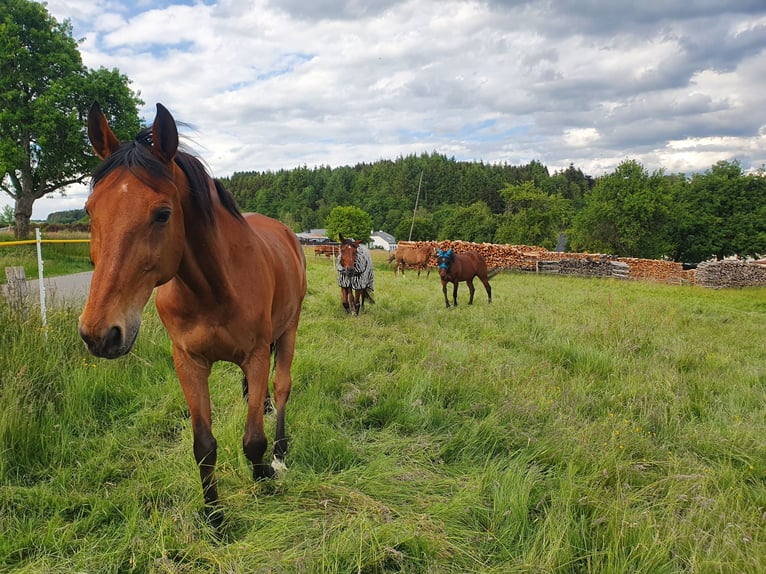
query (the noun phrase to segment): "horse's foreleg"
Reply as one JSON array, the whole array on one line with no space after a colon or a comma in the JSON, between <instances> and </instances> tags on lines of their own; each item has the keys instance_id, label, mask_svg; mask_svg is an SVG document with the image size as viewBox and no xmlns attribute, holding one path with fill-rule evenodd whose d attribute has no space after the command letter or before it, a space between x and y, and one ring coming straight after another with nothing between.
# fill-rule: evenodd
<instances>
[{"instance_id":1,"label":"horse's foreleg","mask_svg":"<svg viewBox=\"0 0 766 574\"><path fill-rule=\"evenodd\" d=\"M248 399L247 418L243 442L243 451L253 467L253 476L255 480L272 477L274 473L273 467L269 464L263 464L263 456L267 447L267 440L264 430L264 403L268 386L270 354L269 346L265 346L255 352L242 367L245 372L248 382ZM277 393L275 386L275 398Z\"/></svg>"},{"instance_id":2,"label":"horse's foreleg","mask_svg":"<svg viewBox=\"0 0 766 574\"><path fill-rule=\"evenodd\" d=\"M348 314L352 312L351 307L352 301L349 295L350 289L345 287L341 287L342 306Z\"/></svg>"},{"instance_id":3,"label":"horse's foreleg","mask_svg":"<svg viewBox=\"0 0 766 574\"><path fill-rule=\"evenodd\" d=\"M211 365L194 359L174 348L173 357L176 370L190 413L193 436L193 448L195 460L199 469L207 515L211 516L217 505L218 501L217 483L214 472L217 459L217 443L212 433L211 403L209 394L208 379L211 369Z\"/></svg>"},{"instance_id":4,"label":"horse's foreleg","mask_svg":"<svg viewBox=\"0 0 766 574\"><path fill-rule=\"evenodd\" d=\"M459 281L455 280L456 281L453 281L454 288L453 289L453 302L456 307L458 304L457 297L458 291Z\"/></svg>"},{"instance_id":5,"label":"horse's foreleg","mask_svg":"<svg viewBox=\"0 0 766 574\"><path fill-rule=\"evenodd\" d=\"M276 364L274 380L274 397L276 405L276 427L274 445L274 455L277 460L283 461L288 449L288 442L285 431L285 421L286 405L290 395L292 382L291 375L291 367L294 355L297 327L297 323L288 329L277 342L276 353Z\"/></svg>"},{"instance_id":6,"label":"horse's foreleg","mask_svg":"<svg viewBox=\"0 0 766 574\"><path fill-rule=\"evenodd\" d=\"M442 281L442 287L446 308L449 308L450 306L447 293L447 282L443 280Z\"/></svg>"},{"instance_id":7,"label":"horse's foreleg","mask_svg":"<svg viewBox=\"0 0 766 574\"><path fill-rule=\"evenodd\" d=\"M468 304L471 305L473 302L474 297L475 289L473 282L473 278L472 278L467 281L467 285L469 290L469 300Z\"/></svg>"}]
</instances>

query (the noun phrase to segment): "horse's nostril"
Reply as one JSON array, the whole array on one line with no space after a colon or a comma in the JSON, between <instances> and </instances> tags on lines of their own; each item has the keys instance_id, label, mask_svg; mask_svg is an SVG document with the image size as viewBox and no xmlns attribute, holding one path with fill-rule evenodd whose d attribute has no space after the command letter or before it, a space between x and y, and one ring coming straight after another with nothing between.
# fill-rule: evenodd
<instances>
[{"instance_id":1,"label":"horse's nostril","mask_svg":"<svg viewBox=\"0 0 766 574\"><path fill-rule=\"evenodd\" d=\"M123 338L122 335L122 331L119 327L115 326L110 329L106 336L104 340L104 349L111 350L119 349L122 345Z\"/></svg>"}]
</instances>

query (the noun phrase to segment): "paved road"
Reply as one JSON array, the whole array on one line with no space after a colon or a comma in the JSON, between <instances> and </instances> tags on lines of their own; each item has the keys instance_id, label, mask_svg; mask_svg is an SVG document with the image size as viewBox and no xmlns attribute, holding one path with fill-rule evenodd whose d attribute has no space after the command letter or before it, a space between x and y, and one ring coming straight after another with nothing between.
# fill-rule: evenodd
<instances>
[{"instance_id":1,"label":"paved road","mask_svg":"<svg viewBox=\"0 0 766 574\"><path fill-rule=\"evenodd\" d=\"M60 303L79 303L84 302L87 297L89 290L92 271L49 278L45 278L44 282L46 297L46 305L50 305ZM28 280L28 295L32 301L39 301L39 280Z\"/></svg>"}]
</instances>

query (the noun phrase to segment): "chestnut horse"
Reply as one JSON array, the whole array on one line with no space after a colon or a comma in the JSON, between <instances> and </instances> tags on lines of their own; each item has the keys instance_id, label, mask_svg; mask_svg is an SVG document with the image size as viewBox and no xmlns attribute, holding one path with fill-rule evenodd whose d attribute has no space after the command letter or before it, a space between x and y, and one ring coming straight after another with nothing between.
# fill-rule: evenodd
<instances>
[{"instance_id":1,"label":"chestnut horse","mask_svg":"<svg viewBox=\"0 0 766 574\"><path fill-rule=\"evenodd\" d=\"M431 268L428 264L430 258L433 252L433 247L429 245L422 245L419 247L411 245L403 245L399 244L395 252L389 257L389 263L395 260L394 274L396 278L398 272L401 271L402 276L405 276L405 268L407 265L417 268L418 279L422 270L427 269L427 278L429 277Z\"/></svg>"},{"instance_id":2,"label":"chestnut horse","mask_svg":"<svg viewBox=\"0 0 766 574\"><path fill-rule=\"evenodd\" d=\"M113 360L130 352L137 338L143 309L156 287L156 309L171 338L174 365L190 411L194 456L199 467L207 517L215 525L221 524L215 473L218 446L211 429L211 403L208 380L213 362L226 361L237 364L245 374L248 388L248 408L242 447L251 463L255 480L275 475L273 465L262 460L268 444L264 429L264 404L269 382L271 355L275 354L274 397L276 406L275 459L280 463L286 454L285 409L291 388L291 369L302 302L306 292L305 256L294 232L279 222L259 214L241 215L231 195L207 173L199 159L180 149L176 123L167 109L159 103L153 127L143 130L134 141L119 143L98 104L94 103L88 117L88 136L102 162L93 173L91 194L85 205L91 221L90 253L94 268L88 299L79 320L79 332L91 354Z\"/></svg>"},{"instance_id":3,"label":"chestnut horse","mask_svg":"<svg viewBox=\"0 0 766 574\"><path fill-rule=\"evenodd\" d=\"M358 315L364 304L365 300L369 300L371 304L375 303L371 295L374 290L374 272L371 257L367 248L362 245L362 241L344 237L340 234L340 253L337 265L338 277L338 284L341 288L342 304L347 313Z\"/></svg>"},{"instance_id":4,"label":"chestnut horse","mask_svg":"<svg viewBox=\"0 0 766 574\"><path fill-rule=\"evenodd\" d=\"M480 253L473 251L457 254L451 249L444 251L437 249L437 261L446 307L450 307L447 292L447 283L452 282L454 286L453 293L453 302L457 307L457 295L459 282L466 281L469 291L469 306L473 303L475 289L473 283L474 276L479 278L485 287L490 304L492 302L491 287L488 280L495 274L488 274L486 261Z\"/></svg>"}]
</instances>

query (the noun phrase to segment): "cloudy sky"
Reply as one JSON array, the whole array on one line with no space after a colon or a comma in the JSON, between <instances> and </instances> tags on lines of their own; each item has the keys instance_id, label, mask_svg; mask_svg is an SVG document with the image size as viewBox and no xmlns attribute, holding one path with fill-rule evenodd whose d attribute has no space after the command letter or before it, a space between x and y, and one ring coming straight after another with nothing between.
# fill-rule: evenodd
<instances>
[{"instance_id":1,"label":"cloudy sky","mask_svg":"<svg viewBox=\"0 0 766 574\"><path fill-rule=\"evenodd\" d=\"M86 66L119 68L146 103L140 114L151 124L156 102L162 102L177 119L193 125L192 145L219 178L239 171L346 165L435 151L460 160L521 164L537 159L553 171L573 164L594 177L611 171L624 159L635 159L651 171L702 172L721 160L739 160L746 171L766 164L766 5L763 0L644 0L630 4L611 0L484 0L65 0L47 0L48 9L57 20L70 19ZM44 218L48 212L82 207L84 192L74 191L67 197L38 200L33 217Z\"/></svg>"}]
</instances>

